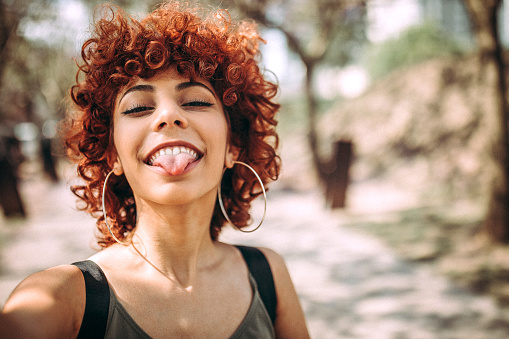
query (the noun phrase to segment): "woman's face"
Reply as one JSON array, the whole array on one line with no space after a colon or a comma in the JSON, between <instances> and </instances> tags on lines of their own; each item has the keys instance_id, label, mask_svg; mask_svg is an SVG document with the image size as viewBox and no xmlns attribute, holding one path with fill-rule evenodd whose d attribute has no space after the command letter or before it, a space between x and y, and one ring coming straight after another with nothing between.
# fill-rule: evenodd
<instances>
[{"instance_id":1,"label":"woman's face","mask_svg":"<svg viewBox=\"0 0 509 339\"><path fill-rule=\"evenodd\" d=\"M232 155L227 144L228 129L222 105L209 82L200 78L193 82L181 76L173 69L149 79L138 79L124 88L117 97L113 117L113 136L119 162L133 191L138 207L141 202L148 202L164 205L180 205L192 202L202 198L214 196L221 178L224 165L232 167Z\"/></svg>"}]
</instances>

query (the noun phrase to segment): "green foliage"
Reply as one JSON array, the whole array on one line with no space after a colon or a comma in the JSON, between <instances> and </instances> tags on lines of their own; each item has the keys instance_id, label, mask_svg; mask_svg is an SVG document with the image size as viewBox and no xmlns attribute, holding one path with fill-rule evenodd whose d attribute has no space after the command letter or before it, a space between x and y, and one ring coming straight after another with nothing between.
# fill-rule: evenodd
<instances>
[{"instance_id":1,"label":"green foliage","mask_svg":"<svg viewBox=\"0 0 509 339\"><path fill-rule=\"evenodd\" d=\"M74 83L77 68L73 58L79 58L81 44L88 35L86 22L92 21L93 12L96 5L106 1L96 0L87 0L75 1L75 6L70 2L58 0L42 0L38 1L20 0L7 2L0 0L0 100L2 104L0 111L0 128L6 126L9 130L17 123L23 121L31 121L41 126L46 119L59 119L63 113L70 86ZM149 0L142 2L131 0L116 0L109 2L125 7L128 12L146 12L149 6L154 7L155 1Z\"/></svg>"},{"instance_id":2,"label":"green foliage","mask_svg":"<svg viewBox=\"0 0 509 339\"><path fill-rule=\"evenodd\" d=\"M300 133L305 133L305 129L308 125L307 102L303 96L295 96L280 102L281 107L277 117L279 122L277 129L278 132L283 138L289 135ZM326 113L334 104L337 104L339 99L335 98L330 100L320 99L317 101L319 117Z\"/></svg>"},{"instance_id":3,"label":"green foliage","mask_svg":"<svg viewBox=\"0 0 509 339\"><path fill-rule=\"evenodd\" d=\"M459 55L464 52L464 48L456 41L439 30L435 24L431 23L426 23L420 25L414 26L404 31L396 38L390 39L380 44L372 45L366 56L365 65L372 78L376 79L385 75L400 67L407 67L433 58L454 55Z\"/></svg>"}]
</instances>

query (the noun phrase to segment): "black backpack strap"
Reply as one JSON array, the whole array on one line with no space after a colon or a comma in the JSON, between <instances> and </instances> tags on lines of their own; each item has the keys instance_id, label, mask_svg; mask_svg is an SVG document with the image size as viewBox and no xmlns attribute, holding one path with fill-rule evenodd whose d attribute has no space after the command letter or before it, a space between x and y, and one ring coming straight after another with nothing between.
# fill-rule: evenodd
<instances>
[{"instance_id":1,"label":"black backpack strap","mask_svg":"<svg viewBox=\"0 0 509 339\"><path fill-rule=\"evenodd\" d=\"M273 324L275 320L276 316L277 299L272 272L268 262L264 254L259 249L252 247L240 246L236 246L241 252L247 265L257 284L261 298L268 312Z\"/></svg>"},{"instance_id":2,"label":"black backpack strap","mask_svg":"<svg viewBox=\"0 0 509 339\"><path fill-rule=\"evenodd\" d=\"M88 260L72 263L81 270L85 280L86 290L86 304L84 316L78 336L78 338L104 338L108 319L110 295L109 286L106 278L100 267L92 261Z\"/></svg>"}]
</instances>

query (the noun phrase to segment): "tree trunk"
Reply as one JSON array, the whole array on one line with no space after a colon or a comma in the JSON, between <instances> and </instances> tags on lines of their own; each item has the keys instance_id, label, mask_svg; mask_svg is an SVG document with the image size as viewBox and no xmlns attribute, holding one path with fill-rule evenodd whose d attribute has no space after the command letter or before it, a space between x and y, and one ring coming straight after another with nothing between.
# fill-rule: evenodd
<instances>
[{"instance_id":1,"label":"tree trunk","mask_svg":"<svg viewBox=\"0 0 509 339\"><path fill-rule=\"evenodd\" d=\"M318 113L318 99L313 89L313 77L317 67L324 59L328 52L333 46L333 40L339 33L341 26L340 22L347 17L349 13L353 10L364 6L364 1L332 1L328 0L316 1L309 1L308 5L318 6L318 12L323 15L317 26L318 33L313 40L314 47L310 48L307 43L303 43L299 36L299 33L292 29L287 29L284 24L277 20L273 21L269 15L271 1L265 1L233 0L233 2L238 9L247 16L266 27L277 29L286 37L288 47L298 56L305 66L306 70L305 79L305 94L307 109L308 124L307 129L307 140L312 156L312 164L318 178L321 183L326 184L329 176L327 163L321 156L319 150L319 137L317 129ZM309 14L313 14L312 10Z\"/></svg>"},{"instance_id":2,"label":"tree trunk","mask_svg":"<svg viewBox=\"0 0 509 339\"><path fill-rule=\"evenodd\" d=\"M490 155L494 170L490 198L487 212L481 232L489 241L507 243L509 242L509 173L508 118L506 92L506 80L503 53L498 30L498 11L503 0L464 0L470 19L479 50L481 77L488 77L492 83L490 87L492 98L485 98L481 100L491 101L495 109L491 113L488 109L485 114L494 114L487 119L490 123L491 146Z\"/></svg>"},{"instance_id":3,"label":"tree trunk","mask_svg":"<svg viewBox=\"0 0 509 339\"><path fill-rule=\"evenodd\" d=\"M323 161L320 156L319 149L319 142L317 132L317 121L318 109L317 100L313 90L313 77L315 64L311 63L306 63L305 91L307 104L308 126L307 135L308 133L308 142L312 156L312 163L317 175L321 182L324 182L325 176Z\"/></svg>"},{"instance_id":4,"label":"tree trunk","mask_svg":"<svg viewBox=\"0 0 509 339\"><path fill-rule=\"evenodd\" d=\"M19 18L15 15L11 13L5 4L4 1L0 1L0 79L2 79L3 74L5 67L6 62L10 56L9 53L9 41L12 37L16 35L16 31L18 27L19 22Z\"/></svg>"}]
</instances>

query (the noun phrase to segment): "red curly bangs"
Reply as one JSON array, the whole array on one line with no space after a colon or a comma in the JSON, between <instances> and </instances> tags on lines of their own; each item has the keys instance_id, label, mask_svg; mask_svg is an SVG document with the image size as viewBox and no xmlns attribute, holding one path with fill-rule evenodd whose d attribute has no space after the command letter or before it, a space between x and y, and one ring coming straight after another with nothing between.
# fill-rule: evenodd
<instances>
[{"instance_id":1,"label":"red curly bangs","mask_svg":"<svg viewBox=\"0 0 509 339\"><path fill-rule=\"evenodd\" d=\"M67 119L66 144L70 157L78 163L78 173L84 184L72 186L72 190L85 204L82 208L98 218L98 243L104 248L115 242L107 230L101 211L102 187L107 173L111 171L115 153L112 138L112 115L115 99L121 89L136 78L149 78L172 67L191 80L200 77L209 81L222 101L230 126L230 143L240 151L238 160L247 163L255 169L264 183L277 179L280 169L280 160L276 153L278 137L275 131L276 122L274 116L280 106L273 101L278 89L276 84L265 79L257 63L259 42L263 42L253 23L243 22L233 24L227 11L218 11L204 18L200 17L198 8L188 8L181 4L173 2L161 6L139 22L126 15L121 9L110 6L102 6L96 11L92 35L83 45L75 85L71 89L71 98L76 106ZM236 166L224 174L222 185L223 202L232 222L241 228L250 225L250 202L261 193L257 179L243 166ZM120 239L128 237L135 227L136 209L133 193L124 175L110 177L105 195L105 203L109 223L115 236ZM210 226L211 237L216 240L225 221L217 203Z\"/></svg>"}]
</instances>

